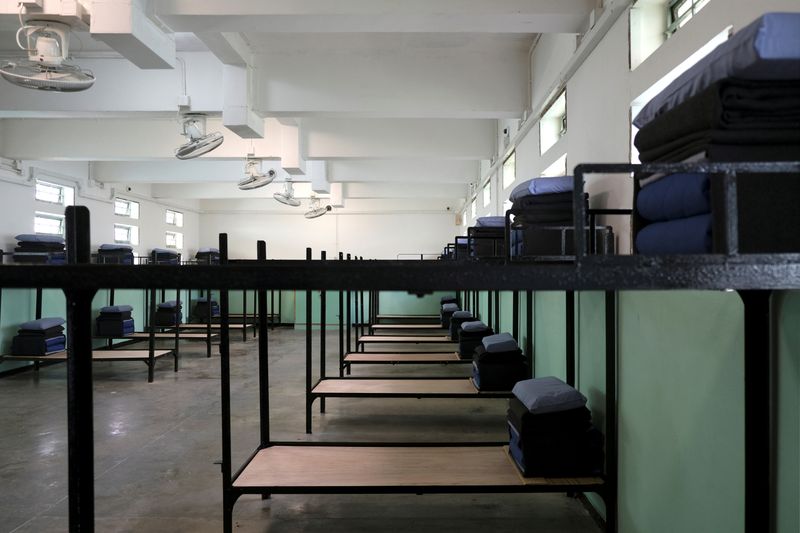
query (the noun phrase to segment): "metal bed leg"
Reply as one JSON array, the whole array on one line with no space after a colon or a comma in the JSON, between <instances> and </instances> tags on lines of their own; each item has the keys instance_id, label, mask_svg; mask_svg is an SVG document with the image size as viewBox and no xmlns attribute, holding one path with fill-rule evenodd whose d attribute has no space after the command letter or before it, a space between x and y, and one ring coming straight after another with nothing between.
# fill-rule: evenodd
<instances>
[{"instance_id":1,"label":"metal bed leg","mask_svg":"<svg viewBox=\"0 0 800 533\"><path fill-rule=\"evenodd\" d=\"M326 291L321 289L320 294L320 379L324 379L326 374ZM325 396L321 397L319 402L320 408L320 413L325 413ZM326 252L321 250L321 260L326 261Z\"/></svg>"},{"instance_id":2,"label":"metal bed leg","mask_svg":"<svg viewBox=\"0 0 800 533\"><path fill-rule=\"evenodd\" d=\"M223 482L223 528L226 533L231 533L233 528L232 516L234 504L236 500L232 490L232 456L231 431L230 371L229 304L227 290L220 290L220 352L221 374L221 404L222 436L222 454L221 467ZM227 234L219 234L220 261L222 265L227 264L228 254ZM210 290L207 294L208 312L209 318L211 314Z\"/></svg>"},{"instance_id":3,"label":"metal bed leg","mask_svg":"<svg viewBox=\"0 0 800 533\"><path fill-rule=\"evenodd\" d=\"M259 330L258 341L259 396L260 434L262 448L267 447L270 441L269 396L268 338L268 325L266 321L259 319L258 326ZM266 290L258 290L256 296L258 307L257 311L260 317L267 317L267 307ZM261 262L266 262L266 243L262 241L257 241L257 259Z\"/></svg>"},{"instance_id":4,"label":"metal bed leg","mask_svg":"<svg viewBox=\"0 0 800 533\"><path fill-rule=\"evenodd\" d=\"M344 333L344 292L341 290L338 291L338 301L339 319L338 323L339 329L339 334L338 338L339 344L339 378L344 377ZM343 261L343 253L339 251L339 261Z\"/></svg>"},{"instance_id":5,"label":"metal bed leg","mask_svg":"<svg viewBox=\"0 0 800 533\"><path fill-rule=\"evenodd\" d=\"M529 378L533 378L535 375L535 359L533 339L534 332L533 323L533 291L529 290L526 293L526 350L529 360Z\"/></svg>"},{"instance_id":6,"label":"metal bed leg","mask_svg":"<svg viewBox=\"0 0 800 533\"><path fill-rule=\"evenodd\" d=\"M616 533L618 522L618 461L617 386L617 298L615 291L605 291L605 334L606 384L605 412L606 420L605 436L606 446L606 472L603 496L606 507L606 533Z\"/></svg>"},{"instance_id":7,"label":"metal bed leg","mask_svg":"<svg viewBox=\"0 0 800 533\"><path fill-rule=\"evenodd\" d=\"M177 372L179 368L179 356L180 358L179 347L180 320L176 315L175 322L175 334L173 355L174 357L174 372ZM182 303L180 300L180 289L176 289L176 300L178 303L181 314L182 312Z\"/></svg>"},{"instance_id":8,"label":"metal bed leg","mask_svg":"<svg viewBox=\"0 0 800 533\"><path fill-rule=\"evenodd\" d=\"M775 532L774 502L774 465L772 460L774 448L772 391L770 381L773 365L773 356L771 342L771 315L770 302L771 290L742 290L738 292L744 304L744 328L745 448L745 533Z\"/></svg>"},{"instance_id":9,"label":"metal bed leg","mask_svg":"<svg viewBox=\"0 0 800 533\"><path fill-rule=\"evenodd\" d=\"M575 295L574 291L566 291L565 295L566 303L566 379L567 384L574 387L576 382L576 378L575 374L576 368L575 324Z\"/></svg>"},{"instance_id":10,"label":"metal bed leg","mask_svg":"<svg viewBox=\"0 0 800 533\"><path fill-rule=\"evenodd\" d=\"M248 315L247 310L247 291L245 288L242 292L243 304L243 309L242 316L243 314L242 323L242 338L243 342L247 342L247 324L248 326L247 319Z\"/></svg>"},{"instance_id":11,"label":"metal bed leg","mask_svg":"<svg viewBox=\"0 0 800 533\"><path fill-rule=\"evenodd\" d=\"M69 531L94 532L94 462L92 360L92 327L91 312L94 290L64 290L66 298L68 338L67 377L68 441L68 487ZM90 262L90 216L88 208L81 206L68 206L66 210L67 263L74 264Z\"/></svg>"},{"instance_id":12,"label":"metal bed leg","mask_svg":"<svg viewBox=\"0 0 800 533\"><path fill-rule=\"evenodd\" d=\"M312 389L312 328L312 307L313 303L311 290L306 290L306 356L306 434L312 433L312 409L313 399L311 391ZM312 253L311 248L306 248L306 260L310 262L312 259Z\"/></svg>"},{"instance_id":13,"label":"metal bed leg","mask_svg":"<svg viewBox=\"0 0 800 533\"><path fill-rule=\"evenodd\" d=\"M150 311L149 320L148 353L148 383L152 383L154 379L154 372L155 360L154 356L155 346L155 332L156 326L155 322L156 304L156 289L151 289L149 294L150 298L150 302L149 307Z\"/></svg>"}]
</instances>

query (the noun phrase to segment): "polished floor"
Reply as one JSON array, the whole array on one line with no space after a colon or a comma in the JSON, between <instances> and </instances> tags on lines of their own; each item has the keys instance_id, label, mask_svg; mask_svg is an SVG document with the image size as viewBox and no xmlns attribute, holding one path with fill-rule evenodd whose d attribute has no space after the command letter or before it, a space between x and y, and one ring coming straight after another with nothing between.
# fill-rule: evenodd
<instances>
[{"instance_id":1,"label":"polished floor","mask_svg":"<svg viewBox=\"0 0 800 533\"><path fill-rule=\"evenodd\" d=\"M94 364L96 530L100 532L142 532L197 533L221 531L220 420L219 356L207 360L203 343L184 343L179 373L172 373L170 357L157 362L155 383L146 383L146 367L137 361ZM389 532L394 533L466 533L515 532L561 533L600 531L579 502L562 494L374 495L277 495L267 502L252 496L241 497L234 510L236 532L311 533ZM303 333L287 329L270 331L271 433L275 440L433 441L501 441L504 437L505 400L445 399L328 399L325 415L314 405L314 435L304 434L304 398L305 366ZM0 379L0 532L43 533L67 531L67 458L65 365L57 364L35 372L25 372ZM232 343L232 371L234 471L258 443L258 399L256 341ZM354 366L353 375L465 375L468 366ZM336 372L336 336L328 336L328 369Z\"/></svg>"}]
</instances>

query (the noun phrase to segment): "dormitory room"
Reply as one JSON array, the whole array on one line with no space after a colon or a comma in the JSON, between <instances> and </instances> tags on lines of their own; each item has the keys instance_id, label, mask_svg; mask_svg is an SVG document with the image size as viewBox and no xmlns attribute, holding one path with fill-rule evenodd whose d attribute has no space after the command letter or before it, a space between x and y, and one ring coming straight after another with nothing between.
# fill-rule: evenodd
<instances>
[{"instance_id":1,"label":"dormitory room","mask_svg":"<svg viewBox=\"0 0 800 533\"><path fill-rule=\"evenodd\" d=\"M0 0L0 533L800 533L800 1L791 0Z\"/></svg>"}]
</instances>

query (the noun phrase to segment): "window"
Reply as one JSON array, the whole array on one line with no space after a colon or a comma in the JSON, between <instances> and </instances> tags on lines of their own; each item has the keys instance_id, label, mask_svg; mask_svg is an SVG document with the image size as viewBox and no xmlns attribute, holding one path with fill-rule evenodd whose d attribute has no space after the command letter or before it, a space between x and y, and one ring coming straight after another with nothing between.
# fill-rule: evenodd
<instances>
[{"instance_id":1,"label":"window","mask_svg":"<svg viewBox=\"0 0 800 533\"><path fill-rule=\"evenodd\" d=\"M552 177L563 176L567 175L566 154L565 154L560 157L552 164L540 173L542 177Z\"/></svg>"},{"instance_id":2,"label":"window","mask_svg":"<svg viewBox=\"0 0 800 533\"><path fill-rule=\"evenodd\" d=\"M471 204L471 217L472 219L476 218L477 212L477 200L475 199L474 198Z\"/></svg>"},{"instance_id":3,"label":"window","mask_svg":"<svg viewBox=\"0 0 800 533\"><path fill-rule=\"evenodd\" d=\"M65 234L65 217L61 215L39 212L35 212L34 227L35 233L40 234L59 235L63 237Z\"/></svg>"},{"instance_id":4,"label":"window","mask_svg":"<svg viewBox=\"0 0 800 533\"><path fill-rule=\"evenodd\" d=\"M171 225L178 227L183 227L183 213L168 209L166 211L166 224Z\"/></svg>"},{"instance_id":5,"label":"window","mask_svg":"<svg viewBox=\"0 0 800 533\"><path fill-rule=\"evenodd\" d=\"M137 202L115 197L114 202L114 213L117 215L137 219L139 218L139 203Z\"/></svg>"},{"instance_id":6,"label":"window","mask_svg":"<svg viewBox=\"0 0 800 533\"><path fill-rule=\"evenodd\" d=\"M114 237L115 243L123 244L138 245L139 243L139 230L138 226L114 223Z\"/></svg>"},{"instance_id":7,"label":"window","mask_svg":"<svg viewBox=\"0 0 800 533\"><path fill-rule=\"evenodd\" d=\"M516 171L515 150L504 160L502 169L503 183L503 190L513 184L516 179Z\"/></svg>"},{"instance_id":8,"label":"window","mask_svg":"<svg viewBox=\"0 0 800 533\"><path fill-rule=\"evenodd\" d=\"M679 28L683 26L698 12L707 4L709 0L671 0L669 3L669 24L666 31L667 34L672 34Z\"/></svg>"},{"instance_id":9,"label":"window","mask_svg":"<svg viewBox=\"0 0 800 533\"><path fill-rule=\"evenodd\" d=\"M544 114L539 122L540 136L540 155L545 153L562 137L567 133L566 95L563 91Z\"/></svg>"},{"instance_id":10,"label":"window","mask_svg":"<svg viewBox=\"0 0 800 533\"><path fill-rule=\"evenodd\" d=\"M483 199L483 207L489 206L491 202L491 180L484 185L482 195Z\"/></svg>"},{"instance_id":11,"label":"window","mask_svg":"<svg viewBox=\"0 0 800 533\"><path fill-rule=\"evenodd\" d=\"M35 191L35 199L38 201L66 206L74 205L75 188L71 187L44 181L36 180Z\"/></svg>"},{"instance_id":12,"label":"window","mask_svg":"<svg viewBox=\"0 0 800 533\"><path fill-rule=\"evenodd\" d=\"M503 206L503 214L511 209L512 209L513 202L510 200L508 199L504 201Z\"/></svg>"},{"instance_id":13,"label":"window","mask_svg":"<svg viewBox=\"0 0 800 533\"><path fill-rule=\"evenodd\" d=\"M183 233L167 231L165 234L165 244L167 248L179 249L183 249Z\"/></svg>"}]
</instances>

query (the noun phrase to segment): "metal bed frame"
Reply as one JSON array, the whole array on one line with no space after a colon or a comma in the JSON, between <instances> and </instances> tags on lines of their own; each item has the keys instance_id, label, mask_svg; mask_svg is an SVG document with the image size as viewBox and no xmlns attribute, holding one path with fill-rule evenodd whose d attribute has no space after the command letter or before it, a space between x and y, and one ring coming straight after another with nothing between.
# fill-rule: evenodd
<instances>
[{"instance_id":1,"label":"metal bed frame","mask_svg":"<svg viewBox=\"0 0 800 533\"><path fill-rule=\"evenodd\" d=\"M176 269L161 265L135 266L90 265L89 211L83 206L66 208L68 264L55 267L44 265L3 265L0 269L0 287L29 288L35 286L64 289L67 299L68 351L78 355L67 360L69 530L87 532L94 530L94 455L91 357L91 303L94 293L101 288L196 288L205 286L221 289L222 482L225 532L231 532L234 503L244 493L321 493L520 492L601 490L606 502L606 531L615 532L617 527L616 290L737 290L744 304L745 448L745 533L774 531L774 446L770 378L773 371L770 294L776 290L800 289L800 253L738 255L737 246L736 175L751 173L800 173L800 162L779 163L646 164L586 164L575 167L575 199L580 199L585 174L649 172L705 172L722 175L724 196L722 241L725 245L720 253L683 256L587 256L583 232L575 232L575 262L562 264L510 263L502 265L468 262L458 265L458 276L454 276L452 264L436 261L352 261L348 262L266 261L265 244L259 242L259 259L253 262L215 266L199 265ZM234 473L232 466L228 290L257 289L265 296L267 289L332 290L556 290L592 290L605 292L606 345L606 469L602 488L559 485L547 486L409 486L349 487L344 484L331 486L270 486L245 488L234 485L238 477L260 450L281 444L270 440L269 417L267 342L259 343L260 411L260 442L250 459ZM583 220L583 209L579 201L574 212L578 228ZM258 336L267 336L267 324L261 320ZM227 255L227 236L222 235L220 249ZM265 298L259 298L260 311L264 311Z\"/></svg>"}]
</instances>

